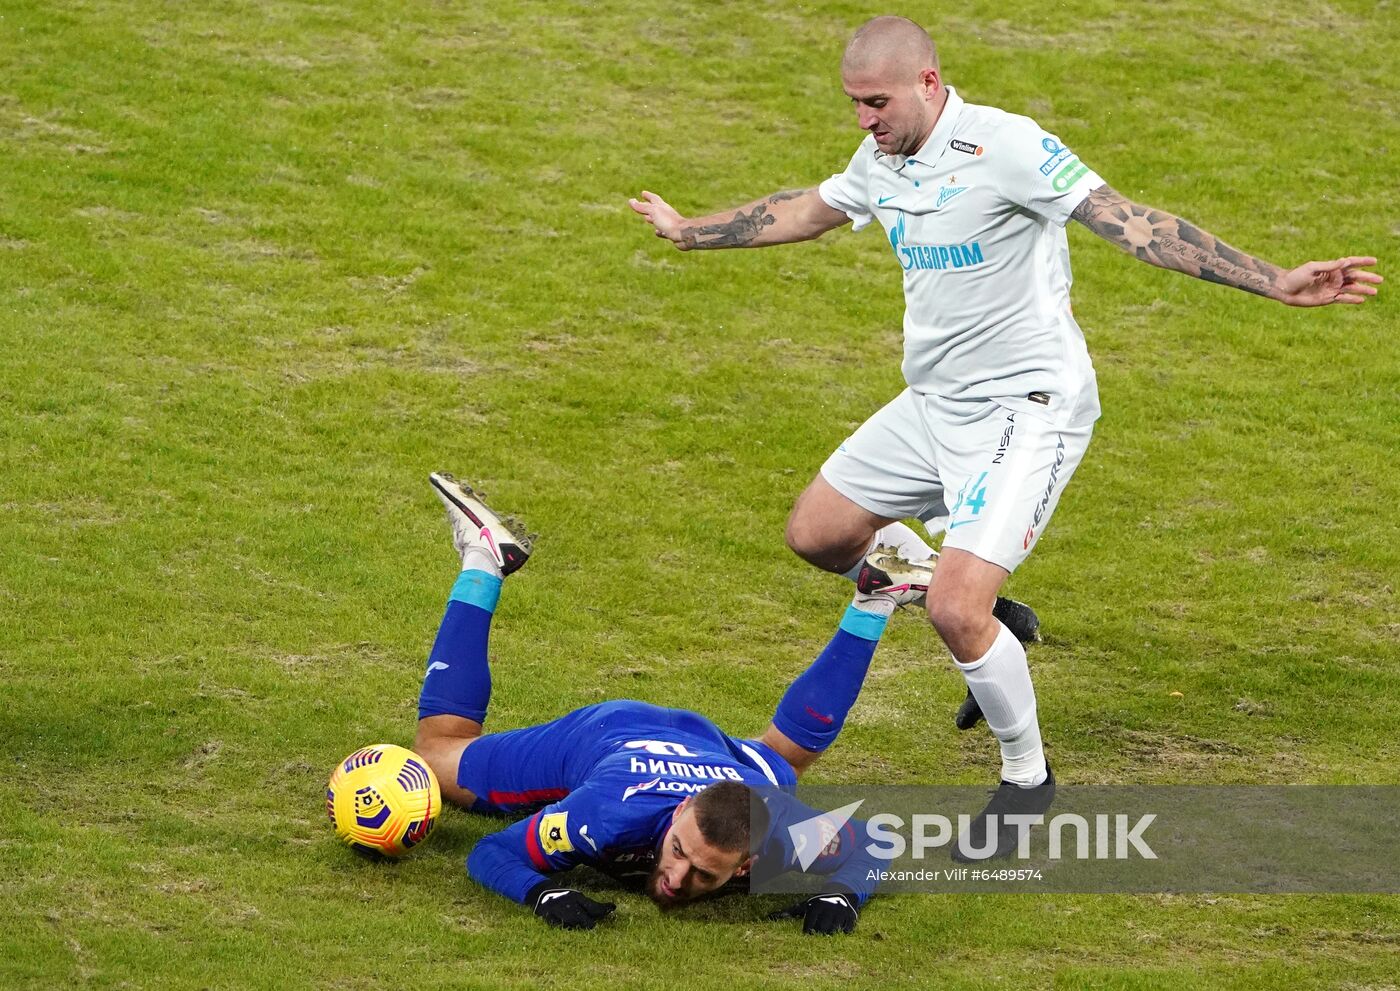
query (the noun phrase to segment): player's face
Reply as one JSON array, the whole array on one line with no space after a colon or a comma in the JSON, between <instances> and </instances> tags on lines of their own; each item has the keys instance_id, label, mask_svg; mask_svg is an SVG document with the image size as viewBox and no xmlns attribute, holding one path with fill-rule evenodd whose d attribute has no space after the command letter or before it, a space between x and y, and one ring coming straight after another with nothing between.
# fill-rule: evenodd
<instances>
[{"instance_id":1,"label":"player's face","mask_svg":"<svg viewBox=\"0 0 1400 991\"><path fill-rule=\"evenodd\" d=\"M706 843L697 825L692 809L687 805L679 810L662 844L657 865L647 881L646 893L660 908L669 909L679 906L716 890L745 868L749 858L746 852L725 851Z\"/></svg>"},{"instance_id":2,"label":"player's face","mask_svg":"<svg viewBox=\"0 0 1400 991\"><path fill-rule=\"evenodd\" d=\"M847 70L842 75L843 88L856 108L859 126L872 133L881 152L892 155L911 155L921 147L936 123L942 89L937 70L927 68L914 77L889 69Z\"/></svg>"}]
</instances>

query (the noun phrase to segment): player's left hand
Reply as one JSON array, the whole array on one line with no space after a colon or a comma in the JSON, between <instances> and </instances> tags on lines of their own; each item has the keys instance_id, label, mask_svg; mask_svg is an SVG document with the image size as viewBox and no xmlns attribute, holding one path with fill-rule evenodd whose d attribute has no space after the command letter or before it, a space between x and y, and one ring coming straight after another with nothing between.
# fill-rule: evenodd
<instances>
[{"instance_id":1,"label":"player's left hand","mask_svg":"<svg viewBox=\"0 0 1400 991\"><path fill-rule=\"evenodd\" d=\"M1303 307L1328 305L1334 303L1359 304L1377 293L1375 286L1384 281L1381 275L1362 269L1376 264L1377 259L1373 257L1348 257L1324 262L1309 262L1283 274L1277 286L1279 300L1288 305Z\"/></svg>"},{"instance_id":2,"label":"player's left hand","mask_svg":"<svg viewBox=\"0 0 1400 991\"><path fill-rule=\"evenodd\" d=\"M828 935L839 933L852 933L859 915L854 900L844 892L832 892L813 896L769 915L770 921L801 917L804 921L803 934Z\"/></svg>"}]
</instances>

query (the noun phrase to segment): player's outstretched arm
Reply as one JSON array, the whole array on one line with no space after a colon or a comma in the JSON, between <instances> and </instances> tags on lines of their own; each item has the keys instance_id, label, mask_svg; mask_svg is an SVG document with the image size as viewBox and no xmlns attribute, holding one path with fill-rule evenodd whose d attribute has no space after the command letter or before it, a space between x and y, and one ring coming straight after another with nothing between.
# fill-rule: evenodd
<instances>
[{"instance_id":1,"label":"player's outstretched arm","mask_svg":"<svg viewBox=\"0 0 1400 991\"><path fill-rule=\"evenodd\" d=\"M1071 216L1096 234L1142 260L1159 267L1179 271L1203 280L1237 288L1295 306L1320 306L1335 303L1358 304L1377 293L1375 286L1384 281L1380 275L1362 270L1377 263L1374 257L1349 257L1320 262L1308 262L1290 271L1231 247L1213 235L1175 215L1131 201L1105 184L1089 194Z\"/></svg>"},{"instance_id":2,"label":"player's outstretched arm","mask_svg":"<svg viewBox=\"0 0 1400 991\"><path fill-rule=\"evenodd\" d=\"M552 875L568 870L585 859L574 843L582 838L575 831L581 822L576 814L574 829L569 824L568 805L581 806L580 789L561 802L548 807L530 818L518 821L505 829L483 837L467 857L467 869L470 876L485 887L532 909L535 915L552 926L569 929L592 929L615 910L615 903L595 901L578 890L563 886Z\"/></svg>"},{"instance_id":3,"label":"player's outstretched arm","mask_svg":"<svg viewBox=\"0 0 1400 991\"><path fill-rule=\"evenodd\" d=\"M846 214L829 206L814 187L809 189L782 191L733 209L698 218L685 218L660 197L644 190L641 199L631 198L628 205L652 225L656 236L670 240L680 250L746 247L756 247L810 240L850 221Z\"/></svg>"}]
</instances>

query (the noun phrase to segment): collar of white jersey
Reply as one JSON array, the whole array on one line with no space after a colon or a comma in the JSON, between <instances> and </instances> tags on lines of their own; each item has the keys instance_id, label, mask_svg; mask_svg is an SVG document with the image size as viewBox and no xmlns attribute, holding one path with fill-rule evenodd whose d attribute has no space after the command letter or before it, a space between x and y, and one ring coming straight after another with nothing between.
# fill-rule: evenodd
<instances>
[{"instance_id":1,"label":"collar of white jersey","mask_svg":"<svg viewBox=\"0 0 1400 991\"><path fill-rule=\"evenodd\" d=\"M956 92L952 86L945 86L947 99L933 130L928 138L915 154L910 156L888 155L876 150L875 161L894 172L899 172L910 162L932 166L941 153L940 146L946 144L955 128L965 102Z\"/></svg>"}]
</instances>

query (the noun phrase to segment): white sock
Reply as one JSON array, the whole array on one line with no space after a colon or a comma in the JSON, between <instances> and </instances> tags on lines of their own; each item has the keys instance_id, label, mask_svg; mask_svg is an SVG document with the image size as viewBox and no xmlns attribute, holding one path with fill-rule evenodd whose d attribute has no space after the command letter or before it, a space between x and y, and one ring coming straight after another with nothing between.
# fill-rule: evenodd
<instances>
[{"instance_id":1,"label":"white sock","mask_svg":"<svg viewBox=\"0 0 1400 991\"><path fill-rule=\"evenodd\" d=\"M468 546L462 556L462 571L479 570L493 575L499 578L503 576L501 570L492 554L483 548L472 546Z\"/></svg>"},{"instance_id":2,"label":"white sock","mask_svg":"<svg viewBox=\"0 0 1400 991\"><path fill-rule=\"evenodd\" d=\"M910 562L921 563L937 556L932 547L912 528L901 522L894 522L884 527L875 534L875 543L894 546L899 556Z\"/></svg>"},{"instance_id":3,"label":"white sock","mask_svg":"<svg viewBox=\"0 0 1400 991\"><path fill-rule=\"evenodd\" d=\"M852 567L848 570L842 573L842 576L853 583L857 580L862 567L864 566L866 558L876 545L876 541L872 540L871 544L867 548L860 556Z\"/></svg>"},{"instance_id":4,"label":"white sock","mask_svg":"<svg viewBox=\"0 0 1400 991\"><path fill-rule=\"evenodd\" d=\"M852 602L853 608L865 612L886 617L892 616L896 608L896 604L893 598L888 595L878 593L869 595L857 591Z\"/></svg>"},{"instance_id":5,"label":"white sock","mask_svg":"<svg viewBox=\"0 0 1400 991\"><path fill-rule=\"evenodd\" d=\"M867 556L878 545L884 544L895 547L898 555L908 561L918 563L926 561L937 556L936 552L911 528L902 522L894 522L878 530L866 550L849 570L843 573L843 577L852 582L856 581Z\"/></svg>"},{"instance_id":6,"label":"white sock","mask_svg":"<svg viewBox=\"0 0 1400 991\"><path fill-rule=\"evenodd\" d=\"M1001 779L1026 787L1034 787L1046 781L1047 772L1036 711L1036 701L1023 646L1004 625L998 624L999 632L990 649L979 659L968 665L958 665L991 730L999 741L1002 755Z\"/></svg>"}]
</instances>

